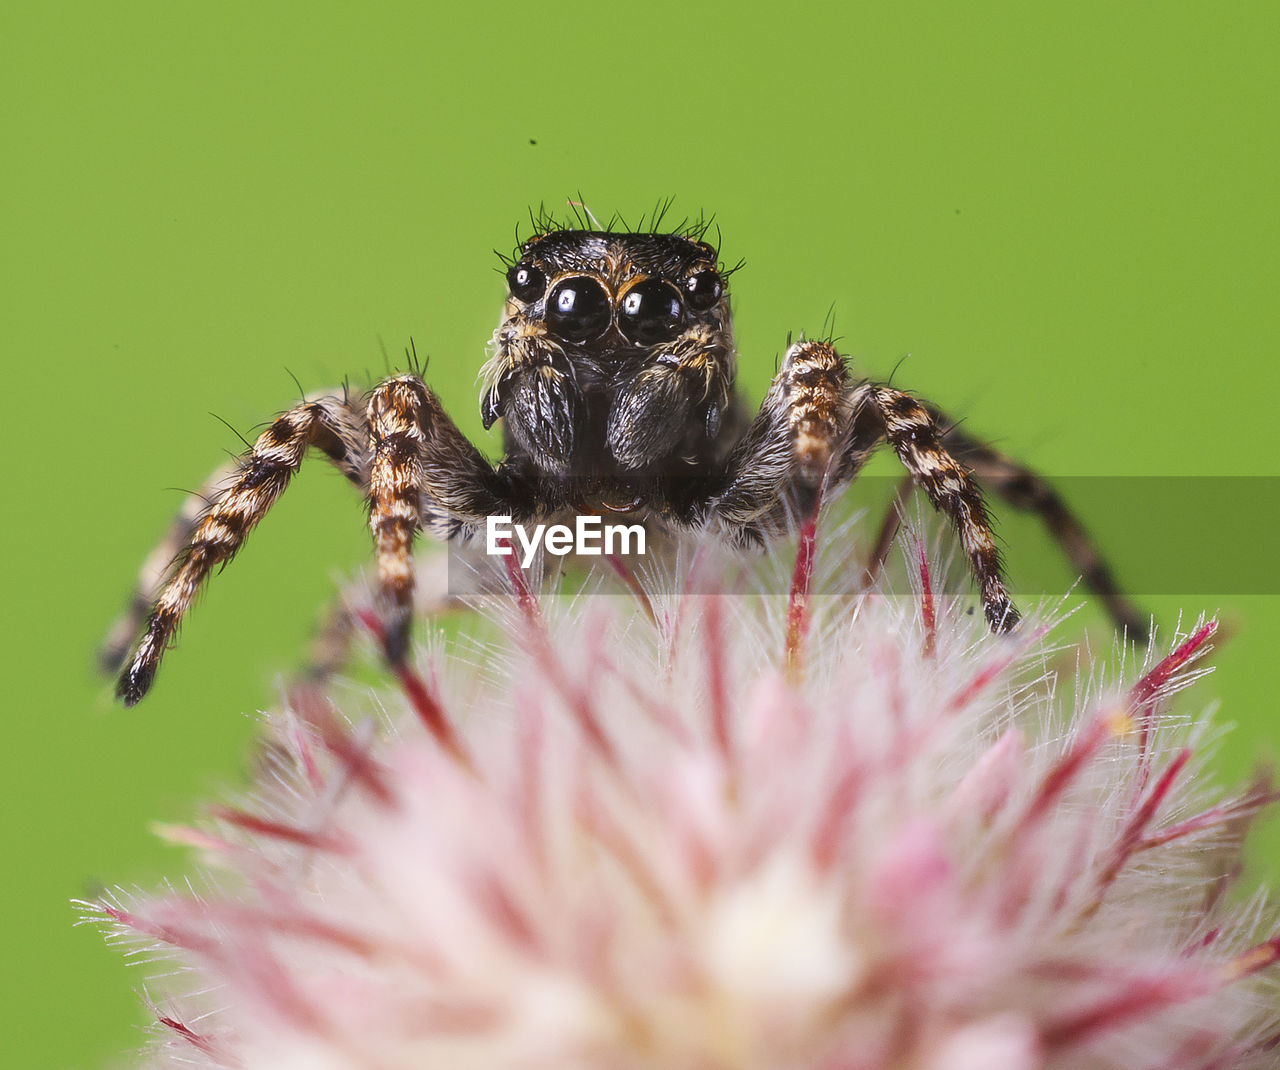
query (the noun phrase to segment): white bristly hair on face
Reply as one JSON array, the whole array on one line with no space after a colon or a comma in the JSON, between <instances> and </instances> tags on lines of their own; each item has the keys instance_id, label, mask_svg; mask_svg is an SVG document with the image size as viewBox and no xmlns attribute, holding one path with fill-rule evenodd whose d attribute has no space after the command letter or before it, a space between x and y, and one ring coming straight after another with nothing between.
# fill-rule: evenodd
<instances>
[{"instance_id":1,"label":"white bristly hair on face","mask_svg":"<svg viewBox=\"0 0 1280 1070\"><path fill-rule=\"evenodd\" d=\"M1246 825L1274 796L1264 781L1225 796L1209 786L1196 696L1172 697L1203 674L1213 622L1178 631L1140 664L1092 665L1040 616L997 638L962 599L935 593L926 553L908 548L914 594L824 595L827 548L819 537L815 557L780 548L746 571L709 552L678 556L664 584L650 577L641 609L630 596L493 597L465 640L435 642L377 692L348 683L296 688L268 719L257 784L248 797L168 836L198 846L211 873L187 892L111 896L85 909L130 946L144 946L159 1033L143 1065L298 1070L543 1067L966 1070L1057 1068L1188 1070L1274 1066L1280 1007L1275 997L1276 920L1259 899L1236 906L1230 894Z\"/></svg>"}]
</instances>

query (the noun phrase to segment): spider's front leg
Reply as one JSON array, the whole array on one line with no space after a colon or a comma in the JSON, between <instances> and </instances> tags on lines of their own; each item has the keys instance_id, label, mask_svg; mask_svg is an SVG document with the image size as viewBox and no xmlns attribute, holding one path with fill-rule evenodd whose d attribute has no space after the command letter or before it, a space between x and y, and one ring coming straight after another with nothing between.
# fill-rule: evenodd
<instances>
[{"instance_id":1,"label":"spider's front leg","mask_svg":"<svg viewBox=\"0 0 1280 1070\"><path fill-rule=\"evenodd\" d=\"M167 560L162 584L157 570L145 564L134 606L148 599L158 585L143 633L118 679L116 694L127 707L136 704L148 691L164 654L197 592L215 567L228 562L289 483L310 446L317 447L353 482L362 487L368 476L368 434L362 414L352 407L347 397L327 396L303 403L279 416L257 439L212 503L201 511L188 502L159 550ZM135 610L126 616L124 627L141 623ZM174 557L172 539L185 542ZM112 633L118 639L119 625Z\"/></svg>"},{"instance_id":2,"label":"spider's front leg","mask_svg":"<svg viewBox=\"0 0 1280 1070\"><path fill-rule=\"evenodd\" d=\"M394 664L400 664L408 651L415 579L411 547L418 528L427 526L446 537L481 527L490 515L511 515L518 523L528 518L536 507L536 493L506 466L495 470L451 420L432 391L417 376L407 374L393 377L379 384L370 395L367 416L373 455L369 481L370 525L374 537L386 656Z\"/></svg>"},{"instance_id":3,"label":"spider's front leg","mask_svg":"<svg viewBox=\"0 0 1280 1070\"><path fill-rule=\"evenodd\" d=\"M754 422L729 457L720 489L706 501L705 519L723 523L731 536L750 542L785 529L811 507L826 480L840 484L853 478L879 443L886 440L935 505L956 527L978 585L986 616L994 631L1009 630L1019 616L1004 586L1000 561L980 492L969 473L942 445L940 430L925 407L902 392L867 382L849 390L846 364L831 344L820 341L802 341L790 347Z\"/></svg>"},{"instance_id":4,"label":"spider's front leg","mask_svg":"<svg viewBox=\"0 0 1280 1070\"><path fill-rule=\"evenodd\" d=\"M853 478L880 441L887 441L918 485L924 490L934 507L947 516L956 529L979 590L988 622L994 631L1009 631L1020 618L1006 589L1000 559L981 492L968 469L949 452L943 442L944 430L924 404L904 392L874 383L862 383L853 392L851 399L853 413L839 475L842 480Z\"/></svg>"},{"instance_id":5,"label":"spider's front leg","mask_svg":"<svg viewBox=\"0 0 1280 1070\"><path fill-rule=\"evenodd\" d=\"M826 342L803 340L790 346L754 420L730 453L719 476L704 499L693 502L687 516L694 522L719 524L733 541L751 543L781 532L812 509L838 453L842 431L847 418L847 370L842 357Z\"/></svg>"}]
</instances>

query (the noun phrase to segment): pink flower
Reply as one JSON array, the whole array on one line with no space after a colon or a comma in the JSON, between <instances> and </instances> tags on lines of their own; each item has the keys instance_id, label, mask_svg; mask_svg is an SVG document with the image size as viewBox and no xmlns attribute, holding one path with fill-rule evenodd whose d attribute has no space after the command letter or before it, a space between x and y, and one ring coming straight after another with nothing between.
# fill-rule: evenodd
<instances>
[{"instance_id":1,"label":"pink flower","mask_svg":"<svg viewBox=\"0 0 1280 1070\"><path fill-rule=\"evenodd\" d=\"M991 638L959 601L935 600L923 564L919 599L814 597L812 554L802 553L789 596L649 593L646 614L622 598L497 600L486 612L501 623L490 640L435 645L385 693L297 688L270 721L255 798L212 810L200 827L169 832L201 849L210 870L194 890L91 904L120 937L164 955L154 981L159 1036L146 1065L311 1070L534 1067L969 1070L1084 1068L1196 1070L1275 1066L1280 1021L1271 966L1280 955L1274 922L1258 901L1231 905L1244 827L1276 795L1265 781L1221 797L1200 780L1202 723L1171 711L1171 697L1196 678L1215 624L1201 622L1119 682L1094 673L1063 679L1064 657L1031 622L1009 638ZM702 563L695 591L738 589L723 570Z\"/></svg>"}]
</instances>

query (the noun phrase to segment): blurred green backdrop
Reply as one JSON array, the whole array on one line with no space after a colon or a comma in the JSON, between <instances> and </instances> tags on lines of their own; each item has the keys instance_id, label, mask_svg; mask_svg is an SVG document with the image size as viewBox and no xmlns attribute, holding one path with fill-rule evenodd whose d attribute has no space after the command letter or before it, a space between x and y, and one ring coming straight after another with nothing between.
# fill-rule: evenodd
<instances>
[{"instance_id":1,"label":"blurred green backdrop","mask_svg":"<svg viewBox=\"0 0 1280 1070\"><path fill-rule=\"evenodd\" d=\"M92 649L181 495L239 442L211 411L245 432L296 397L288 370L310 389L377 374L412 336L447 407L478 435L474 377L503 292L493 248L508 250L529 206L582 194L596 213L636 216L673 194L677 213L715 212L726 258L749 264L733 279L745 381L758 399L789 330L818 329L833 304L842 345L868 374L885 376L908 354L894 381L926 394L1050 475L1278 475L1271 413L1278 395L1280 8L1273 2L861 4L424 5L125 3L8 5L0 20L4 280L0 298L10 450L5 539L4 966L0 1042L6 1067L98 1067L140 1041L137 972L88 929L73 930L69 899L105 882L149 884L184 864L147 831L238 776L256 709L268 705L337 577L368 559L360 505L336 473L314 463L200 605L150 699L133 712L112 708L91 670ZM1144 601L1169 625L1178 611L1224 610L1232 634L1193 703L1220 697L1235 731L1221 766L1232 777L1275 750L1277 598L1170 593ZM1186 503L1204 533L1194 553L1234 556L1233 524L1276 524L1276 501L1253 496L1218 517ZM1125 576L1152 544L1142 516L1120 507L1087 518ZM1071 579L1033 525L1005 521L1013 566L1053 592ZM1263 832L1258 873L1269 873L1280 837ZM1258 590L1276 589L1274 558L1260 556Z\"/></svg>"}]
</instances>

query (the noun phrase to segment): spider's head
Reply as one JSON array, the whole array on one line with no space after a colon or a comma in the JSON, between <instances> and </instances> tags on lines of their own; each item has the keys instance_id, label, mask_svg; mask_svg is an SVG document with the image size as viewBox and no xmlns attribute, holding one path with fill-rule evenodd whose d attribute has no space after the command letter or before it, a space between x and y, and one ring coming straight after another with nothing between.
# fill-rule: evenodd
<instances>
[{"instance_id":1,"label":"spider's head","mask_svg":"<svg viewBox=\"0 0 1280 1070\"><path fill-rule=\"evenodd\" d=\"M721 329L728 321L728 293L714 246L684 235L572 230L553 230L526 241L506 274L509 292L505 314L544 324L547 336L564 347L600 356L632 353L672 343L693 326Z\"/></svg>"},{"instance_id":2,"label":"spider's head","mask_svg":"<svg viewBox=\"0 0 1280 1070\"><path fill-rule=\"evenodd\" d=\"M653 468L671 454L696 455L716 436L734 375L728 290L713 247L695 234L626 233L603 230L551 229L522 243L506 272L508 293L491 360L485 367L481 410L486 427L504 417L508 438L547 471L597 474L609 468L630 472Z\"/></svg>"}]
</instances>

